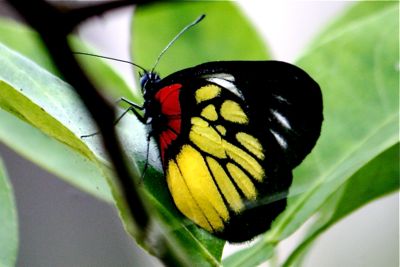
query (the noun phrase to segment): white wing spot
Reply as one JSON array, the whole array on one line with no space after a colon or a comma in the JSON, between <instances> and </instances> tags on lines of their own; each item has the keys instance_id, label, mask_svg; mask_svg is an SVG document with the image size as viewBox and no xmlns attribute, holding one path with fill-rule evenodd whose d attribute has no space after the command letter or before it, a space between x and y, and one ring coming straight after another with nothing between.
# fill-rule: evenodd
<instances>
[{"instance_id":1,"label":"white wing spot","mask_svg":"<svg viewBox=\"0 0 400 267\"><path fill-rule=\"evenodd\" d=\"M210 74L202 76L205 78L216 78L226 80L232 82L236 81L235 80L235 77L233 75L226 73L213 73L215 74Z\"/></svg>"},{"instance_id":2,"label":"white wing spot","mask_svg":"<svg viewBox=\"0 0 400 267\"><path fill-rule=\"evenodd\" d=\"M272 130L269 131L272 133L279 144L283 149L287 149L287 145L288 147L287 143L284 138L274 131Z\"/></svg>"},{"instance_id":3,"label":"white wing spot","mask_svg":"<svg viewBox=\"0 0 400 267\"><path fill-rule=\"evenodd\" d=\"M244 97L243 96L234 83L236 79L232 75L224 73L220 73L216 74L206 75L203 77L208 81L216 84L223 88L224 88L230 91L242 99L244 99Z\"/></svg>"},{"instance_id":4,"label":"white wing spot","mask_svg":"<svg viewBox=\"0 0 400 267\"><path fill-rule=\"evenodd\" d=\"M289 121L281 114L275 110L271 110L271 112L274 116L279 122L281 125L288 129L292 129L291 128Z\"/></svg>"},{"instance_id":5,"label":"white wing spot","mask_svg":"<svg viewBox=\"0 0 400 267\"><path fill-rule=\"evenodd\" d=\"M287 104L291 104L287 101L288 100L282 97L283 96L275 95L274 93L273 97L275 97L278 101L283 102Z\"/></svg>"}]
</instances>

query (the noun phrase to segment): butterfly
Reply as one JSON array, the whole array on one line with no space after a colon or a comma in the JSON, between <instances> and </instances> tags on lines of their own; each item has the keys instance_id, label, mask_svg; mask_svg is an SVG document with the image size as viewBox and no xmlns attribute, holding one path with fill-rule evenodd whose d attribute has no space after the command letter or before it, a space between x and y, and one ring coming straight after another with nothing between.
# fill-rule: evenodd
<instances>
[{"instance_id":1,"label":"butterfly","mask_svg":"<svg viewBox=\"0 0 400 267\"><path fill-rule=\"evenodd\" d=\"M140 120L151 125L151 135L157 142L169 191L178 210L197 225L218 237L231 242L241 242L249 240L270 228L271 223L285 208L288 191L292 181L292 171L310 152L319 137L323 119L321 90L317 83L305 72L294 65L278 61L221 61L206 63L176 72L162 79L154 72L142 73L141 82L145 100L143 105L144 115Z\"/></svg>"},{"instance_id":2,"label":"butterfly","mask_svg":"<svg viewBox=\"0 0 400 267\"><path fill-rule=\"evenodd\" d=\"M220 238L232 242L241 242L249 240L269 229L272 222L286 207L286 200L292 180L292 171L310 152L319 138L323 117L322 93L319 86L306 72L291 64L278 61L223 61L209 62L178 71L162 79L154 70L162 55L180 35L203 19L204 15L183 29L167 46L160 54L153 68L149 71L133 63L129 63L143 70L140 76L140 81L145 103L141 105L124 100L131 105L117 121L130 109L141 122L150 126L149 137L156 139L168 188L172 199L179 211L198 226Z\"/></svg>"}]
</instances>

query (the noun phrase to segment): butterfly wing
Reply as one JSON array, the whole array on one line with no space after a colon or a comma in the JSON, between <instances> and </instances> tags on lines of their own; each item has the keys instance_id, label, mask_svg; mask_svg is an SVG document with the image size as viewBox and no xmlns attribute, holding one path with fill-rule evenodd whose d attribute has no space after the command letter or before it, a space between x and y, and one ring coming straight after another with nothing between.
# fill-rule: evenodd
<instances>
[{"instance_id":1,"label":"butterfly wing","mask_svg":"<svg viewBox=\"0 0 400 267\"><path fill-rule=\"evenodd\" d=\"M319 137L323 118L323 110L321 90L317 83L305 72L301 69L288 63L277 61L222 61L205 63L192 68L183 70L168 77L167 81L180 80L187 78L191 80L195 77L200 77L218 83L232 91L241 94L244 98L253 116L265 118L263 124L265 129L273 134L286 156L288 164L293 168L299 164L312 149Z\"/></svg>"},{"instance_id":2,"label":"butterfly wing","mask_svg":"<svg viewBox=\"0 0 400 267\"><path fill-rule=\"evenodd\" d=\"M283 62L243 61L233 62L211 62L178 72L162 80L156 98L161 104L161 113L166 115L167 121L163 130L159 131L159 142L169 189L176 205L182 213L203 228L231 242L239 242L247 240L268 229L273 219L285 208L287 192L292 180L291 170L309 153L318 138L322 120L322 103L319 87L309 76L296 67Z\"/></svg>"}]
</instances>

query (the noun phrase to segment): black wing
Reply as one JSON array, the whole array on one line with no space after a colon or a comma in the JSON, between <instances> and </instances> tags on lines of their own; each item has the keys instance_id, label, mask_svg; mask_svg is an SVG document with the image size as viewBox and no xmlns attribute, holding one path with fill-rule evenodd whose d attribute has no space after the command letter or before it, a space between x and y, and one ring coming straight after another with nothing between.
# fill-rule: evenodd
<instances>
[{"instance_id":1,"label":"black wing","mask_svg":"<svg viewBox=\"0 0 400 267\"><path fill-rule=\"evenodd\" d=\"M257 117L261 120L263 131L272 134L282 150L286 158L286 163L292 168L296 167L310 152L314 146L320 134L323 117L322 95L319 85L303 70L288 63L276 61L222 61L218 62L209 62L177 72L163 79L161 84L169 84L186 80L190 83L197 79L205 79L217 83L242 97L247 105L252 117Z\"/></svg>"},{"instance_id":2,"label":"black wing","mask_svg":"<svg viewBox=\"0 0 400 267\"><path fill-rule=\"evenodd\" d=\"M225 221L223 229L217 230L214 234L232 242L241 242L252 238L268 229L271 223L284 209L286 205L286 198L292 178L291 170L301 162L314 146L319 136L323 118L322 111L322 98L319 86L312 78L299 68L286 63L274 61L233 61L229 62L211 62L177 72L163 79L158 86L163 87L171 84L178 83L183 85L180 98L182 113L182 131L180 135L180 140L171 147L169 157L173 159L181 150L182 146L190 142L206 160L216 153L208 152L190 138L190 132L193 128L191 118L200 117L207 105L212 104L216 109L219 116L224 102L230 99L237 103L249 119L249 124L232 123L219 117L214 121L208 121L212 128L218 130L218 124L226 128L226 134L222 133L223 139L240 148L245 149L235 137L236 133L241 132L247 133L256 138L262 146L262 152L265 156L257 158L257 153L251 154L260 165L254 164L263 168L264 176L259 182L250 169L237 163L236 167L241 167L251 178L257 190L257 197L253 200L241 192L240 186L236 183L235 187L245 201L246 208L235 212L232 206L232 201L225 197L223 188L216 186L230 213L229 219ZM196 103L196 91L210 84L214 84L225 90L217 97L201 103ZM221 166L226 166L236 160L217 156L215 158ZM231 172L225 168L225 172L234 184ZM208 167L214 182L216 178L208 165ZM196 179L195 175L186 180ZM205 196L210 192L204 192Z\"/></svg>"}]
</instances>

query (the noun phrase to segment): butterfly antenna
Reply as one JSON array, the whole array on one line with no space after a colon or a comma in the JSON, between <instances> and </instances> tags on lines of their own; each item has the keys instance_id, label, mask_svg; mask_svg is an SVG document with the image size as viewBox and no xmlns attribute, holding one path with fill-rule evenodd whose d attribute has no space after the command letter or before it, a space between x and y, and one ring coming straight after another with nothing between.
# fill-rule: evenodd
<instances>
[{"instance_id":1,"label":"butterfly antenna","mask_svg":"<svg viewBox=\"0 0 400 267\"><path fill-rule=\"evenodd\" d=\"M197 24L202 20L204 19L205 15L206 14L203 14L200 16L194 21L182 29L168 44L162 51L159 55L152 69L151 68L151 72L153 72L160 60L163 55L176 40L189 29Z\"/></svg>"},{"instance_id":2,"label":"butterfly antenna","mask_svg":"<svg viewBox=\"0 0 400 267\"><path fill-rule=\"evenodd\" d=\"M73 52L73 54L79 55L83 55L96 57L106 59L115 61L129 64L134 66L144 71L145 72L147 72L148 71L144 68L132 62L115 58L108 57L95 54L88 53L84 52Z\"/></svg>"}]
</instances>

